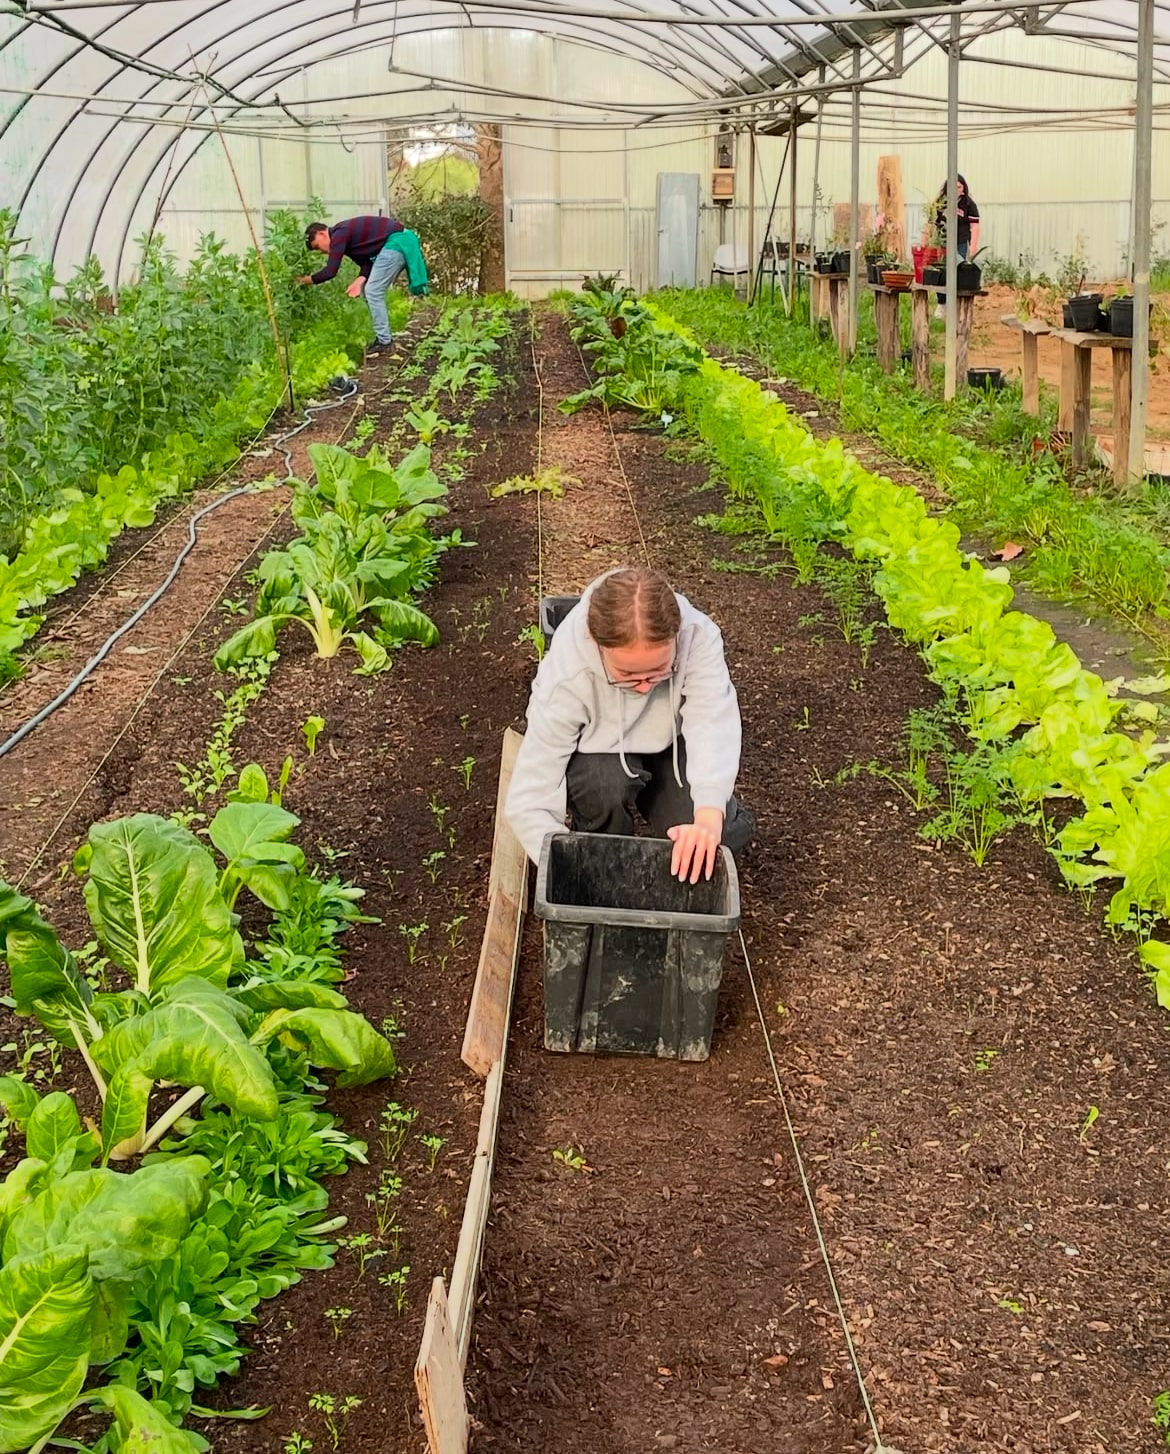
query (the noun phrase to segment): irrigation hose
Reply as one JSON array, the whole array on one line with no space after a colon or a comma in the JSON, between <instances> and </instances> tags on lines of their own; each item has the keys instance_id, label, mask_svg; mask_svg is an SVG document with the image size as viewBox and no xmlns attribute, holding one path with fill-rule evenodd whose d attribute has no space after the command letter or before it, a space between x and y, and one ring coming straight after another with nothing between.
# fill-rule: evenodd
<instances>
[{"instance_id":1,"label":"irrigation hose","mask_svg":"<svg viewBox=\"0 0 1170 1454\"><path fill-rule=\"evenodd\" d=\"M136 626L173 585L185 560L197 543L197 528L199 521L241 495L258 492L259 484L248 484L229 491L193 514L188 521L187 538L161 584L102 644L96 652L60 693L0 745L0 758L6 756L67 702L108 656L119 641ZM315 415L343 405L359 391L360 385L355 378L341 375L344 379L343 390L337 399L307 406L301 422L272 441L274 447L285 456L286 469L282 484L293 477L292 453L284 445L314 423Z\"/></svg>"}]
</instances>

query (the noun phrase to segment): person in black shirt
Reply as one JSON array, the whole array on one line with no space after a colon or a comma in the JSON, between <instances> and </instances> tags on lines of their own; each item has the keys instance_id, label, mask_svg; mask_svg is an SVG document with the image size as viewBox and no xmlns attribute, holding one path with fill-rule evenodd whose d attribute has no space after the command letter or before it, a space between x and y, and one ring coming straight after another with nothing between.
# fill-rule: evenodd
<instances>
[{"instance_id":1,"label":"person in black shirt","mask_svg":"<svg viewBox=\"0 0 1170 1454\"><path fill-rule=\"evenodd\" d=\"M344 257L349 257L359 267L359 275L347 288L348 295L356 298L364 293L376 336L371 354L389 350L393 345L386 300L387 289L406 263L402 253L384 246L391 234L404 231L404 224L390 217L367 215L344 220L330 227L320 221L309 224L305 232L306 247L329 255L326 264L316 272L296 279L302 285L325 283L335 276Z\"/></svg>"},{"instance_id":2,"label":"person in black shirt","mask_svg":"<svg viewBox=\"0 0 1170 1454\"><path fill-rule=\"evenodd\" d=\"M979 208L969 193L965 178L959 173L957 179L958 192L957 203L957 245L959 258L965 260L977 250L980 224ZM934 226L941 243L945 246L945 232L947 220L947 185L945 181L934 203Z\"/></svg>"}]
</instances>

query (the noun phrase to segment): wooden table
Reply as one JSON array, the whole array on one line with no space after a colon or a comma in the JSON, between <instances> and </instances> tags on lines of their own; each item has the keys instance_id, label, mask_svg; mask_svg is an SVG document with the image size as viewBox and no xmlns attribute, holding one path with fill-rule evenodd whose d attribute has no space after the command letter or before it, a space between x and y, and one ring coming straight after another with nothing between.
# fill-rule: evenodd
<instances>
[{"instance_id":1,"label":"wooden table","mask_svg":"<svg viewBox=\"0 0 1170 1454\"><path fill-rule=\"evenodd\" d=\"M848 350L848 288L850 273L826 273L814 272L809 275L811 287L810 302L810 315L813 321L827 315L839 351L843 354Z\"/></svg>"},{"instance_id":2,"label":"wooden table","mask_svg":"<svg viewBox=\"0 0 1170 1454\"><path fill-rule=\"evenodd\" d=\"M945 299L946 288L931 284L913 283L910 288L912 299L912 356L915 386L924 392L930 389L930 294L936 294ZM956 390L966 389L968 362L974 298L986 296L985 289L958 293L956 376Z\"/></svg>"},{"instance_id":3,"label":"wooden table","mask_svg":"<svg viewBox=\"0 0 1170 1454\"><path fill-rule=\"evenodd\" d=\"M900 299L908 292L908 288L892 289L882 284L868 283L868 287L873 295L874 311L877 339L877 358L880 366L887 374L893 372L901 357Z\"/></svg>"},{"instance_id":4,"label":"wooden table","mask_svg":"<svg viewBox=\"0 0 1170 1454\"><path fill-rule=\"evenodd\" d=\"M1050 329L1051 335L1061 342L1061 383L1058 428L1072 431L1072 462L1078 467L1089 462L1091 450L1091 362L1093 348L1110 348L1112 357L1113 413L1113 480L1120 485L1127 484L1131 404L1132 338L1096 332L1084 332L1068 329Z\"/></svg>"},{"instance_id":5,"label":"wooden table","mask_svg":"<svg viewBox=\"0 0 1170 1454\"><path fill-rule=\"evenodd\" d=\"M1004 326L1021 333L1022 343L1022 383L1023 393L1022 406L1024 411L1033 415L1039 415L1038 337L1047 335L1052 331L1049 324L1040 319L1021 319L1015 315L1005 315L1000 320Z\"/></svg>"}]
</instances>

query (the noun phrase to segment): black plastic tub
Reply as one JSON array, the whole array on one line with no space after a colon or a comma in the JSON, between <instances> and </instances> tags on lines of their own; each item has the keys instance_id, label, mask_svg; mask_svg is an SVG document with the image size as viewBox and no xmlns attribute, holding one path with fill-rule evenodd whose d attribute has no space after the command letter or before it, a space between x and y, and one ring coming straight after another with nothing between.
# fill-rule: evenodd
<instances>
[{"instance_id":1,"label":"black plastic tub","mask_svg":"<svg viewBox=\"0 0 1170 1454\"><path fill-rule=\"evenodd\" d=\"M941 265L932 265L923 268L922 279L924 284L933 287L945 287L946 281L946 267Z\"/></svg>"},{"instance_id":2,"label":"black plastic tub","mask_svg":"<svg viewBox=\"0 0 1170 1454\"><path fill-rule=\"evenodd\" d=\"M550 596L542 597L539 606L539 619L540 629L547 641L551 640L556 630L562 623L569 613L580 602L580 596Z\"/></svg>"},{"instance_id":3,"label":"black plastic tub","mask_svg":"<svg viewBox=\"0 0 1170 1454\"><path fill-rule=\"evenodd\" d=\"M961 293L977 293L981 287L981 267L977 264L966 261L960 261L956 268L957 291Z\"/></svg>"},{"instance_id":4,"label":"black plastic tub","mask_svg":"<svg viewBox=\"0 0 1170 1454\"><path fill-rule=\"evenodd\" d=\"M699 1061L709 1056L727 937L740 923L738 878L730 851L721 847L713 878L691 885L670 875L671 844L668 840L596 834L554 833L545 838L538 867L534 911L544 922L545 1048L561 1052L612 1052Z\"/></svg>"},{"instance_id":5,"label":"black plastic tub","mask_svg":"<svg viewBox=\"0 0 1170 1454\"><path fill-rule=\"evenodd\" d=\"M851 253L847 251L837 251L832 256L831 272L842 274L848 274L851 270Z\"/></svg>"}]
</instances>

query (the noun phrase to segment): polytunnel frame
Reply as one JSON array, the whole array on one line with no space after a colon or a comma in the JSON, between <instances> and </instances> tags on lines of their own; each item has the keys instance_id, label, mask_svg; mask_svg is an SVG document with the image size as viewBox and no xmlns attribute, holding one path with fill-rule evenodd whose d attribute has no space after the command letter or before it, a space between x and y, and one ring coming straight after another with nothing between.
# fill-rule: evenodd
<instances>
[{"instance_id":1,"label":"polytunnel frame","mask_svg":"<svg viewBox=\"0 0 1170 1454\"><path fill-rule=\"evenodd\" d=\"M877 0L842 14L819 6L819 0L790 0L798 14L750 10L744 0L730 0L739 13L706 12L691 0L675 14L651 11L634 0L625 0L622 10L559 5L543 0L450 0L450 14L427 2L403 15L403 0L336 0L332 9L315 12L281 37L326 25L326 35L296 42L279 55L245 71L243 82L273 73L273 63L301 56L286 68L289 76L333 57L336 50L305 60L319 40L332 41L331 23L349 13L348 33L367 27L376 34L476 28L504 29L513 28L559 35L603 53L627 54L606 39L632 40L650 26L669 60L663 64L646 55L641 44L631 48L641 61L671 78L700 98L689 115L696 121L737 111L750 115L753 192L755 135L761 104L771 110L766 130L783 127L775 112L788 111L793 170L800 99L846 91L851 97L851 239L855 252L859 239L859 153L861 93L869 87L901 74L903 30L917 26L929 44L940 46L948 55L947 119L948 231L956 228L959 82L964 44L1005 24L1036 34L1099 45L1124 55L1130 38L1136 50L1135 163L1132 195L1134 324L1129 472L1132 480L1142 477L1149 380L1149 297L1151 174L1156 9L1170 9L1165 0L1136 0L1137 25L1120 18L1130 10L1126 0L1100 0L1085 7L1063 0L1014 8L1009 0L961 0L952 6L911 0ZM87 49L96 49L116 66L94 86L92 94L64 116L42 150L22 193L22 207L64 136L97 100L126 105L126 113L112 117L89 153L81 175L121 127L173 125L178 117L134 117L135 105L157 105L177 113L187 106L188 118L149 161L121 226L119 267L132 221L164 162L169 167L160 190L158 209L213 130L222 135L211 91L234 103L228 122L261 105L255 97L272 88L280 109L308 132L342 124L330 117L301 121L280 99L268 79L245 99L220 78L248 64L268 38L235 54L206 73L186 74L148 60L150 54L229 6L229 0L216 0L151 39L136 57L103 42L125 21L177 0L13 0L21 23L0 45L1 51L33 27L45 26L69 43L0 128L0 141L37 91ZM947 256L945 394L950 399L956 390L956 254ZM191 60L289 7L280 0L271 0L241 23L188 46ZM108 182L90 229L90 251L119 181L143 144L130 143ZM119 12L92 34L51 23L51 16L109 9ZM133 72L153 76L151 84L136 98L105 97L106 88ZM754 73L728 44L709 45L711 35L726 31L732 43L771 62ZM778 60L751 35L758 28L794 46L786 57ZM708 42L701 60L680 34L701 27ZM855 343L858 279L855 267L850 280L850 343ZM180 143L193 130L203 130L173 173L171 168ZM826 72L849 54L852 74L829 80ZM183 87L174 100L152 97L166 81ZM672 106L646 106L644 122L665 118ZM968 16L994 16L973 34L963 30ZM886 74L862 72L863 47ZM545 126L581 125L580 118L541 117ZM54 255L68 218L66 208L54 227ZM893 39L893 63L879 57L876 47ZM391 17L369 19L369 11L393 6ZM946 39L938 37L933 21L947 19ZM818 85L799 84L815 67ZM810 44L803 39L804 26L818 28ZM489 119L506 125L516 119L492 115ZM724 81L722 93L713 92L712 79ZM767 83L781 77L784 83L775 90ZM361 117L360 124L374 125L376 117ZM202 89L205 100L198 108L194 99ZM716 49L722 62L711 63Z\"/></svg>"}]
</instances>

